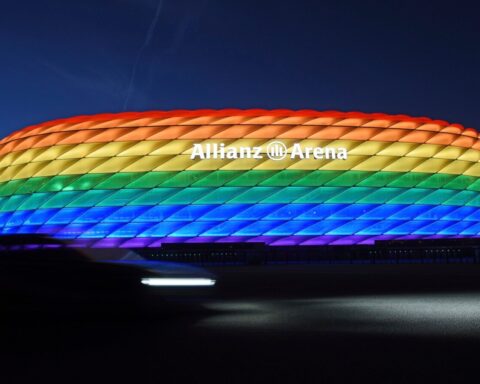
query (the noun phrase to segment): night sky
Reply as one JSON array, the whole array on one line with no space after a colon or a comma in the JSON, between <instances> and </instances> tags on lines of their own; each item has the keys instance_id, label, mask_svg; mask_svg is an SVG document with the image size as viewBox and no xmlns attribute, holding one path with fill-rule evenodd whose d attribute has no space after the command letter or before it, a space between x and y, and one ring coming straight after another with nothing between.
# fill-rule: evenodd
<instances>
[{"instance_id":1,"label":"night sky","mask_svg":"<svg viewBox=\"0 0 480 384\"><path fill-rule=\"evenodd\" d=\"M24 126L52 119L82 114L129 111L209 108L283 108L398 113L435 118L480 128L479 98L480 80L480 30L479 13L474 1L361 1L163 0L72 1L32 0L17 2L0 2L0 46L2 54L0 62L0 136Z\"/></svg>"}]
</instances>

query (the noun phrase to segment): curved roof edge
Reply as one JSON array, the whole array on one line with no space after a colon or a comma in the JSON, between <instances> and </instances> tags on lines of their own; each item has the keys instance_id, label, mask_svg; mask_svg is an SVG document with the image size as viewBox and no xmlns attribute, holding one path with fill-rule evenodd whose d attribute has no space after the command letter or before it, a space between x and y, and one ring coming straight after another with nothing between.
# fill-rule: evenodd
<instances>
[{"instance_id":1,"label":"curved roof edge","mask_svg":"<svg viewBox=\"0 0 480 384\"><path fill-rule=\"evenodd\" d=\"M52 120L24 127L13 132L6 136L7 137L15 133L28 131L40 127L46 127L61 124L73 124L91 120L100 121L105 121L115 119L160 118L178 116L190 117L203 116L227 116L231 115L242 116L274 116L315 117L350 118L373 119L398 120L419 123L428 123L437 124L441 126L452 126L457 127L463 130L472 130L478 134L478 132L475 128L465 127L461 124L455 123L450 123L444 120L438 120L425 117L415 117L404 114L366 113L354 111L348 112L333 110L320 111L308 109L299 110L281 109L232 109L216 109L168 110L164 111L156 110L137 112L106 113L86 115L80 115L71 117Z\"/></svg>"}]
</instances>

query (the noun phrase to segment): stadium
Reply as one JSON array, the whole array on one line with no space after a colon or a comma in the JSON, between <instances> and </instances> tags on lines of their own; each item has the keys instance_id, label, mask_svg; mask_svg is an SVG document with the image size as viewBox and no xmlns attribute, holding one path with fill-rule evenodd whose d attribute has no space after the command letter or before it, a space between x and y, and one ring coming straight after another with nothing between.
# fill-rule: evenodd
<instances>
[{"instance_id":1,"label":"stadium","mask_svg":"<svg viewBox=\"0 0 480 384\"><path fill-rule=\"evenodd\" d=\"M82 116L52 121L24 128L5 137L0 143L0 232L4 234L22 234L39 233L72 240L76 245L97 248L114 247L153 248L172 243L259 243L271 246L370 245L380 240L442 239L476 237L480 232L480 142L477 130L438 120L397 115L301 110L228 110L159 111Z\"/></svg>"}]
</instances>

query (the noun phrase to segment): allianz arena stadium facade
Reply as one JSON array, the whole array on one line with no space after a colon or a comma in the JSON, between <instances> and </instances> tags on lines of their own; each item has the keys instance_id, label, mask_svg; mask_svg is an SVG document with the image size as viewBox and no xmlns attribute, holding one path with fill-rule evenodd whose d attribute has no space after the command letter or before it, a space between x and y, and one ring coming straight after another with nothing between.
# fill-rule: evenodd
<instances>
[{"instance_id":1,"label":"allianz arena stadium facade","mask_svg":"<svg viewBox=\"0 0 480 384\"><path fill-rule=\"evenodd\" d=\"M237 110L233 109L128 113L82 116L43 123L14 132L0 141L0 234L40 233L73 240L78 246L99 247L157 247L164 243L185 243L258 242L274 246L312 245L372 244L377 240L475 237L480 234L480 144L478 131L442 121L398 115L282 110Z\"/></svg>"}]
</instances>

